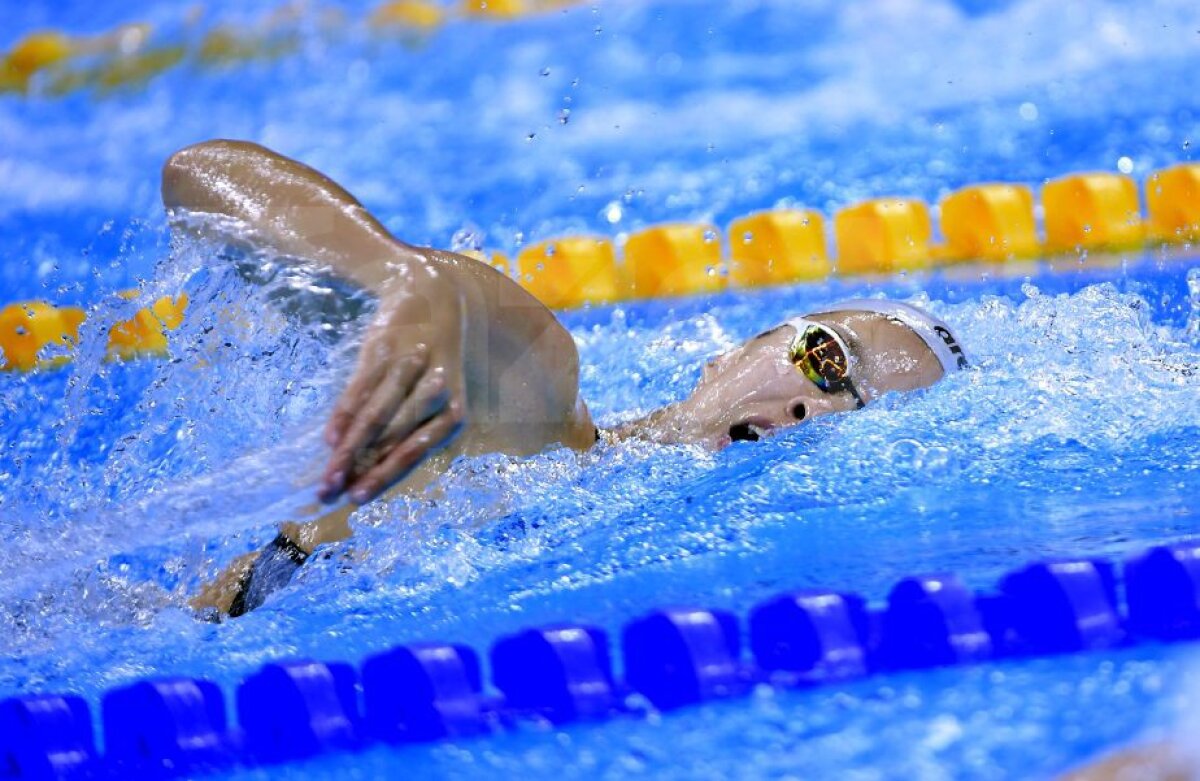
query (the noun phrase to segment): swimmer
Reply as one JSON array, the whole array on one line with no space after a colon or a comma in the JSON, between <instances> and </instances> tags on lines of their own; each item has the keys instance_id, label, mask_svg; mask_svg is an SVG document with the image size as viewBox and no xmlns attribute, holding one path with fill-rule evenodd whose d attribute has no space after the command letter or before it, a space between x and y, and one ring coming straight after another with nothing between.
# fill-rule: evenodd
<instances>
[{"instance_id":1,"label":"swimmer","mask_svg":"<svg viewBox=\"0 0 1200 781\"><path fill-rule=\"evenodd\" d=\"M925 388L968 362L950 327L923 311L898 302L867 300L843 302L787 321L707 363L695 390L685 399L609 431L598 430L578 392L579 358L572 337L547 308L511 279L482 262L452 252L416 247L398 240L348 192L316 170L252 143L218 140L190 146L172 155L163 167L162 198L172 222L183 231L202 223L182 219L189 213L215 215L239 226L222 240L245 241L333 273L378 298L378 308L358 354L356 366L327 423L324 436L331 451L317 495L328 504L348 497L350 504L309 523L287 523L266 550L242 557L192 601L195 608L237 616L254 608L290 578L317 546L349 537L351 510L391 490L417 490L434 480L454 458L496 452L523 457L556 445L585 450L600 440L615 441L635 437L661 443L695 443L716 450L739 440L753 440L818 416L861 408L885 393Z\"/></svg>"}]
</instances>

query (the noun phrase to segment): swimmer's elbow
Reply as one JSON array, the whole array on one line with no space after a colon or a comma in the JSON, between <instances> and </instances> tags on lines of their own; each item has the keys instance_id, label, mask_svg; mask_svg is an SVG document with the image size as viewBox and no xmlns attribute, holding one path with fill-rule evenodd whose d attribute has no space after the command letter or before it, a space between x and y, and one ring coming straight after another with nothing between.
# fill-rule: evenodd
<instances>
[{"instance_id":1,"label":"swimmer's elbow","mask_svg":"<svg viewBox=\"0 0 1200 781\"><path fill-rule=\"evenodd\" d=\"M161 178L161 194L164 207L169 211L180 209L199 212L220 212L220 201L215 185L218 179L227 175L233 168L243 165L251 158L271 156L271 152L264 147L250 142L221 139L216 139L187 146L171 154L164 163Z\"/></svg>"}]
</instances>

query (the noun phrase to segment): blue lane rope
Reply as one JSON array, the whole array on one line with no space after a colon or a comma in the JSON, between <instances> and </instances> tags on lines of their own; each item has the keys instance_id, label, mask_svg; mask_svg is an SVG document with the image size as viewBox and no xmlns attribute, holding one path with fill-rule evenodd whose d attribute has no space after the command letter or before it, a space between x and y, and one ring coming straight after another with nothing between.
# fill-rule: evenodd
<instances>
[{"instance_id":1,"label":"blue lane rope","mask_svg":"<svg viewBox=\"0 0 1200 781\"><path fill-rule=\"evenodd\" d=\"M1125 600L1119 598L1117 567L1101 559L1040 561L1005 575L992 593L973 594L954 574L918 575L897 582L880 610L853 593L814 590L783 593L753 607L748 618L751 662L742 654L740 618L729 611L694 608L661 609L624 625L619 639L626 679L615 679L607 633L593 626L565 624L527 629L491 644L489 659L493 694L485 693L479 656L470 646L430 643L403 645L367 658L358 670L348 664L300 660L272 662L242 681L236 692L237 727L227 724L224 695L213 682L183 677L145 679L104 693L100 707L106 752L97 752L89 706L77 695L36 694L0 700L0 779L164 779L239 766L267 766L336 751L354 751L374 743L405 744L487 735L533 718L555 724L638 715L746 693L758 684L785 687L822 685L881 673L1119 647L1145 641L1200 639L1200 541L1155 547L1128 560L1122 569Z\"/></svg>"}]
</instances>

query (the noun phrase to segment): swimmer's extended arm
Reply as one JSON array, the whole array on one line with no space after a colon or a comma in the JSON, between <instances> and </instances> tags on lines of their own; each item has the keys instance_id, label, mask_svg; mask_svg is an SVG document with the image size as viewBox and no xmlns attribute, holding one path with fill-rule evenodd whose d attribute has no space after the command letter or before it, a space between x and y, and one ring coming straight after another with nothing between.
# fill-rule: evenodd
<instances>
[{"instance_id":1,"label":"swimmer's extended arm","mask_svg":"<svg viewBox=\"0 0 1200 781\"><path fill-rule=\"evenodd\" d=\"M434 450L461 431L450 450L429 462L405 484L427 480L453 455L489 452L532 454L555 442L586 449L594 440L594 427L578 395L578 357L572 337L543 305L512 281L485 264L456 254L413 247L397 240L345 190L319 172L255 144L213 140L181 150L169 159L163 170L163 202L174 217L185 211L228 217L237 223L219 238L263 244L283 256L322 265L380 297L379 313L366 334L356 369L327 424L327 439L332 449L321 494L329 502L345 492L361 504L408 475ZM348 537L349 507L342 506L311 522L285 524L282 534L307 554L320 544ZM193 600L193 607L229 611L262 554L243 556Z\"/></svg>"},{"instance_id":2,"label":"swimmer's extended arm","mask_svg":"<svg viewBox=\"0 0 1200 781\"><path fill-rule=\"evenodd\" d=\"M322 498L330 502L347 490L356 502L367 501L410 472L431 452L468 424L457 448L464 453L499 451L517 454L534 453L554 441L585 448L594 436L586 409L578 398L578 358L572 338L548 310L513 281L480 262L459 255L414 247L395 239L359 202L333 181L313 169L252 143L212 140L183 149L170 157L163 171L163 201L170 212L199 212L232 218L256 240L282 254L323 265L380 296L379 312L364 340L358 364L329 421L326 437L333 451L325 473Z\"/></svg>"},{"instance_id":3,"label":"swimmer's extended arm","mask_svg":"<svg viewBox=\"0 0 1200 781\"><path fill-rule=\"evenodd\" d=\"M463 422L466 406L466 382L463 369L464 301L457 273L393 237L350 194L320 172L254 144L232 141L211 141L186 148L172 155L163 168L162 201L174 218L183 210L230 218L251 240L285 256L322 265L380 296L379 312L360 353L358 365L327 427L327 439L333 451L323 479L322 498L331 501L348 489L355 500L364 502L413 469L430 451L452 438Z\"/></svg>"}]
</instances>

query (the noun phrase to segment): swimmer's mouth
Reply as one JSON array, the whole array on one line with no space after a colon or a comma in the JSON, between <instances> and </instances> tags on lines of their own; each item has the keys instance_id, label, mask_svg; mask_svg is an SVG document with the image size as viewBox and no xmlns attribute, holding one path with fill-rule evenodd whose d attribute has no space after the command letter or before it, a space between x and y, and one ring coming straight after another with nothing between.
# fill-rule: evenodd
<instances>
[{"instance_id":1,"label":"swimmer's mouth","mask_svg":"<svg viewBox=\"0 0 1200 781\"><path fill-rule=\"evenodd\" d=\"M728 432L731 442L746 441L757 442L764 438L770 429L753 424L748 421L744 421L730 426Z\"/></svg>"}]
</instances>

